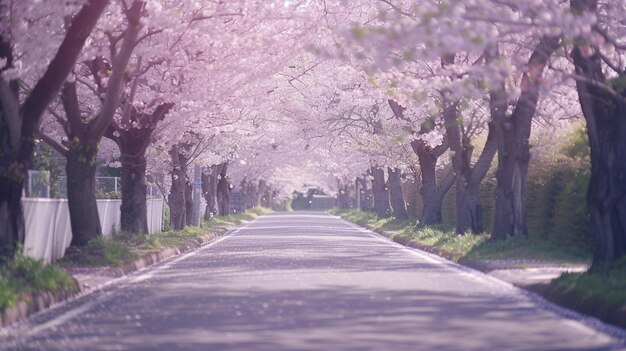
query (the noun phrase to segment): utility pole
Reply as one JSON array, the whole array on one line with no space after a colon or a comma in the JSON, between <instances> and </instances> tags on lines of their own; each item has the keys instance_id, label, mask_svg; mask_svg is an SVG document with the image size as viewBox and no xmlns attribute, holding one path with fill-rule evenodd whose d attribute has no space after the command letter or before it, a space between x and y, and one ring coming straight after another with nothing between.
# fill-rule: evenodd
<instances>
[{"instance_id":1,"label":"utility pole","mask_svg":"<svg viewBox=\"0 0 626 351\"><path fill-rule=\"evenodd\" d=\"M199 226L200 224L200 209L202 193L201 184L201 169L200 165L196 164L194 166L194 177L192 185L193 188L192 193L193 208L192 221L192 225Z\"/></svg>"}]
</instances>

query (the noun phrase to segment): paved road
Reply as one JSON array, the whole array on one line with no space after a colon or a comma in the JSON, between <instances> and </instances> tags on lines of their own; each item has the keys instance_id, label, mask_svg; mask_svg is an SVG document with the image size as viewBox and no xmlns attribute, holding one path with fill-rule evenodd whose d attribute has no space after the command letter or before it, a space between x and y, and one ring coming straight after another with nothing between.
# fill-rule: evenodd
<instances>
[{"instance_id":1,"label":"paved road","mask_svg":"<svg viewBox=\"0 0 626 351\"><path fill-rule=\"evenodd\" d=\"M195 252L127 278L37 318L20 330L16 340L0 339L0 348L11 350L236 350L242 351L325 350L616 350L626 349L612 337L546 308L515 288L479 273L467 270L427 254L404 248L329 215L310 213L265 215L218 242Z\"/></svg>"}]
</instances>

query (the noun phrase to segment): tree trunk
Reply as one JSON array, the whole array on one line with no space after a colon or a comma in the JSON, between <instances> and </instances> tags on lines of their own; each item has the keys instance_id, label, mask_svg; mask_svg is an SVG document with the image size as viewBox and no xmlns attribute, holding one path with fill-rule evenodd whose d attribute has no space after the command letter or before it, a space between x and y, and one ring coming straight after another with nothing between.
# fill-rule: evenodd
<instances>
[{"instance_id":1,"label":"tree trunk","mask_svg":"<svg viewBox=\"0 0 626 351\"><path fill-rule=\"evenodd\" d=\"M533 117L536 109L543 71L548 62L550 57L559 46L560 38L544 37L537 45L530 58L527 65L528 69L522 77L521 88L522 92L510 117L498 116L493 120L498 149L498 169L496 175L496 186L495 217L493 230L491 238L495 240L501 240L511 236L527 236L525 190L530 151L529 141Z\"/></svg>"},{"instance_id":2,"label":"tree trunk","mask_svg":"<svg viewBox=\"0 0 626 351\"><path fill-rule=\"evenodd\" d=\"M455 170L455 229L456 233L462 235L469 231L473 233L478 233L480 225L479 212L479 203L476 203L475 194L470 194L471 188L477 188L471 182L471 170L468 166L471 159L471 155L465 155L463 149L458 158L462 159L463 168Z\"/></svg>"},{"instance_id":3,"label":"tree trunk","mask_svg":"<svg viewBox=\"0 0 626 351\"><path fill-rule=\"evenodd\" d=\"M271 195L271 191L267 185L267 182L264 180L259 180L259 184L258 188L260 197L260 206L268 208L269 204L269 196ZM269 195L268 193L269 190Z\"/></svg>"},{"instance_id":4,"label":"tree trunk","mask_svg":"<svg viewBox=\"0 0 626 351\"><path fill-rule=\"evenodd\" d=\"M0 265L3 260L12 258L15 254L18 246L24 243L25 228L22 204L21 199L23 187L23 181L19 178L0 176L0 205Z\"/></svg>"},{"instance_id":5,"label":"tree trunk","mask_svg":"<svg viewBox=\"0 0 626 351\"><path fill-rule=\"evenodd\" d=\"M337 194L337 206L342 209L347 209L351 208L351 201L349 193L349 184L342 182L341 179L337 178L338 193Z\"/></svg>"},{"instance_id":6,"label":"tree trunk","mask_svg":"<svg viewBox=\"0 0 626 351\"><path fill-rule=\"evenodd\" d=\"M366 177L360 177L356 179L360 184L360 195L361 201L360 205L361 205L360 209L365 212L369 212L373 210L373 204L372 200L373 196L371 188L368 188L368 183Z\"/></svg>"},{"instance_id":7,"label":"tree trunk","mask_svg":"<svg viewBox=\"0 0 626 351\"><path fill-rule=\"evenodd\" d=\"M419 148L417 151L422 178L421 183L420 195L422 196L423 206L420 222L423 225L429 225L440 224L442 221L442 213L441 209L442 205L442 201L437 182L436 169L437 157L427 150L423 148Z\"/></svg>"},{"instance_id":8,"label":"tree trunk","mask_svg":"<svg viewBox=\"0 0 626 351\"><path fill-rule=\"evenodd\" d=\"M496 121L496 128L500 136L498 146L498 169L496 175L497 187L496 185L495 220L492 239L503 239L509 236L527 236L525 193L525 188L528 165L530 157L530 151L528 139L516 140L513 129L508 126L509 122Z\"/></svg>"},{"instance_id":9,"label":"tree trunk","mask_svg":"<svg viewBox=\"0 0 626 351\"><path fill-rule=\"evenodd\" d=\"M8 84L15 96L7 97L6 101L13 100L14 106L0 106L0 190L0 249L0 261L13 258L19 245L24 244L25 228L21 197L26 173L32 161L35 140L34 136L39 126L42 115L52 100L57 94L61 86L70 72L86 41L104 9L108 4L108 0L99 0L86 3L73 18L62 42L42 77L36 83L33 88L23 101L20 110L20 103L17 80L11 80ZM4 60L2 71L13 67L13 59L12 44L6 32L0 36L0 57Z\"/></svg>"},{"instance_id":10,"label":"tree trunk","mask_svg":"<svg viewBox=\"0 0 626 351\"><path fill-rule=\"evenodd\" d=\"M216 193L217 185L217 179L221 165L214 165L207 168L202 174L202 190L206 201L205 218L206 220L218 214Z\"/></svg>"},{"instance_id":11,"label":"tree trunk","mask_svg":"<svg viewBox=\"0 0 626 351\"><path fill-rule=\"evenodd\" d=\"M605 269L605 263L614 261L626 255L626 114L625 91L618 92L619 96L613 95L601 87L604 85L611 86L604 74L602 66L602 58L597 49L587 45L585 40L578 40L572 52L576 73L587 79L576 82L579 99L586 122L591 152L591 176L587 196L587 205L591 218L591 224L595 239L595 249L592 270L599 271ZM595 1L571 1L572 6L576 13L597 12L597 5ZM611 78L615 81L626 81L626 75L622 74L617 78Z\"/></svg>"},{"instance_id":12,"label":"tree trunk","mask_svg":"<svg viewBox=\"0 0 626 351\"><path fill-rule=\"evenodd\" d=\"M412 170L411 174L408 174L408 180L404 184L404 191L405 197L407 204L407 211L410 218L419 218L421 211L421 204L419 192L420 187L419 182L420 177L419 172Z\"/></svg>"},{"instance_id":13,"label":"tree trunk","mask_svg":"<svg viewBox=\"0 0 626 351\"><path fill-rule=\"evenodd\" d=\"M400 171L400 169L388 167L388 185L390 196L391 204L393 211L395 219L404 220L409 218L406 206L406 202L403 189Z\"/></svg>"},{"instance_id":14,"label":"tree trunk","mask_svg":"<svg viewBox=\"0 0 626 351\"><path fill-rule=\"evenodd\" d=\"M422 213L420 217L420 225L429 225L440 224L442 221L441 207L443 198L452 185L454 178L447 176L439 185L436 174L436 167L438 158L448 149L448 141L445 137L441 145L434 147L429 146L422 140L418 138L411 142L411 146L413 150L417 155L421 173L421 185L420 192L422 199ZM391 98L388 102L396 118L404 120L403 112L405 108L401 106ZM435 122L432 118L421 124L419 134L422 135L431 132L435 126Z\"/></svg>"},{"instance_id":15,"label":"tree trunk","mask_svg":"<svg viewBox=\"0 0 626 351\"><path fill-rule=\"evenodd\" d=\"M163 120L174 105L170 103L162 103L150 114L141 113L132 107L129 116L129 121L120 125L117 120L110 126L105 134L106 137L116 142L120 150L122 170L121 189L122 196L121 213L121 230L135 234L148 233L147 206L146 159L145 153L150 144L153 133L159 121Z\"/></svg>"},{"instance_id":16,"label":"tree trunk","mask_svg":"<svg viewBox=\"0 0 626 351\"><path fill-rule=\"evenodd\" d=\"M135 234L144 233L148 233L147 208L147 198L145 145L149 144L151 132L146 135L143 133L124 132L120 134L120 147L122 171L121 182L121 192L122 196L121 211L121 230Z\"/></svg>"},{"instance_id":17,"label":"tree trunk","mask_svg":"<svg viewBox=\"0 0 626 351\"><path fill-rule=\"evenodd\" d=\"M185 189L187 178L186 159L179 151L179 145L174 145L170 151L170 155L172 159L173 168L172 173L172 177L170 193L168 197L168 201L170 208L170 224L174 230L180 230L184 228L186 224L186 198Z\"/></svg>"},{"instance_id":18,"label":"tree trunk","mask_svg":"<svg viewBox=\"0 0 626 351\"><path fill-rule=\"evenodd\" d=\"M458 101L450 99L448 90L442 91L443 117L447 138L451 153L453 171L455 175L455 188L456 192L455 197L455 228L457 234L465 234L466 231L472 229L472 222L474 215L471 211L472 207L469 203L469 195L468 190L471 173L471 156L473 149L469 141L464 141L464 136L461 130L462 120L459 119L458 106ZM454 63L455 58L454 54L441 56L441 64L443 68Z\"/></svg>"},{"instance_id":19,"label":"tree trunk","mask_svg":"<svg viewBox=\"0 0 626 351\"><path fill-rule=\"evenodd\" d=\"M255 183L251 181L249 181L247 187L247 199L246 208L248 209L252 209L258 206L259 206L259 200L258 189Z\"/></svg>"},{"instance_id":20,"label":"tree trunk","mask_svg":"<svg viewBox=\"0 0 626 351\"><path fill-rule=\"evenodd\" d=\"M489 123L489 134L481 155L473 169L472 164L473 147L469 136L465 135L462 128L464 122L459 118L458 107L458 101L449 99L447 91L443 91L443 115L447 138L452 155L452 163L455 179L455 229L457 234L463 234L470 232L477 234L483 232L482 211L479 196L479 187L490 166L496 151L495 135L493 123ZM442 68L454 63L454 55L442 56ZM493 101L489 103L493 110L493 104L500 101ZM500 88L496 87L492 91Z\"/></svg>"},{"instance_id":21,"label":"tree trunk","mask_svg":"<svg viewBox=\"0 0 626 351\"><path fill-rule=\"evenodd\" d=\"M230 184L227 178L227 164L223 164L220 175L217 185L217 198L219 214L222 216L228 216L230 213L230 199L229 195L230 191Z\"/></svg>"},{"instance_id":22,"label":"tree trunk","mask_svg":"<svg viewBox=\"0 0 626 351\"><path fill-rule=\"evenodd\" d=\"M99 217L96 198L96 164L97 146L81 141L73 143L67 154L67 162L66 166L67 178L67 193L68 203L72 233L72 246L84 246L91 240L103 235Z\"/></svg>"},{"instance_id":23,"label":"tree trunk","mask_svg":"<svg viewBox=\"0 0 626 351\"><path fill-rule=\"evenodd\" d=\"M385 173L383 168L376 167L372 167L370 171L373 177L372 186L373 195L374 199L374 205L375 211L378 217L388 217L391 212L390 208L389 191L386 185L385 178Z\"/></svg>"}]
</instances>

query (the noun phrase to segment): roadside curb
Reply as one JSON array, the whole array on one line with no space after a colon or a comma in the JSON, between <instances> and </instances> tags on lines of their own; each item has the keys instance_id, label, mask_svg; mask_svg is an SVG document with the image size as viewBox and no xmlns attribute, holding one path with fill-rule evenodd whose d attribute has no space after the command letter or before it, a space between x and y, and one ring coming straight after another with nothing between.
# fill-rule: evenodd
<instances>
[{"instance_id":1,"label":"roadside curb","mask_svg":"<svg viewBox=\"0 0 626 351\"><path fill-rule=\"evenodd\" d=\"M45 292L28 294L18 301L15 306L5 309L0 315L0 328L5 328L24 320L33 315L86 292L98 289L98 286L92 287L81 286L78 280L72 276L75 286L74 291ZM210 234L190 240L184 245L177 247L163 249L157 252L153 252L145 254L130 263L116 267L111 267L103 271L100 275L105 275L114 278L119 278L158 263L172 257L177 256L195 250L224 236L233 230L233 228L220 227L213 228Z\"/></svg>"},{"instance_id":2,"label":"roadside curb","mask_svg":"<svg viewBox=\"0 0 626 351\"><path fill-rule=\"evenodd\" d=\"M130 263L116 267L111 267L100 274L101 275L109 276L114 278L118 278L129 274L157 263L169 258L197 249L225 235L233 229L223 228L214 228L214 232L204 236L193 239L187 242L187 244L182 246L166 248L159 251L145 254ZM81 287L81 291L90 290L91 286L88 290Z\"/></svg>"},{"instance_id":3,"label":"roadside curb","mask_svg":"<svg viewBox=\"0 0 626 351\"><path fill-rule=\"evenodd\" d=\"M611 324L615 328L626 328L626 309L613 309L604 304L599 306L592 301L587 301L583 299L581 304L580 297L576 296L572 293L564 292L554 288L547 284L540 283L532 285L523 285L514 283L489 274L495 268L489 264L480 260L462 259L458 259L459 257L445 250L419 243L413 240L408 240L400 238L393 233L378 229L366 224L365 228L390 240L404 246L420 250L439 256L456 263L461 266L479 271L493 278L510 284L531 294L535 294L548 301L560 307L572 310L587 317L596 318L603 322ZM515 269L503 267L502 269ZM362 225L354 224L360 227Z\"/></svg>"},{"instance_id":4,"label":"roadside curb","mask_svg":"<svg viewBox=\"0 0 626 351\"><path fill-rule=\"evenodd\" d=\"M15 323L23 320L34 314L44 310L54 305L64 301L80 293L79 283L74 278L75 287L74 291L45 292L39 293L30 293L17 302L15 306L5 309L0 316L0 328L7 327Z\"/></svg>"},{"instance_id":5,"label":"roadside curb","mask_svg":"<svg viewBox=\"0 0 626 351\"><path fill-rule=\"evenodd\" d=\"M398 237L395 233L379 230L370 225L366 225L365 228L369 230L385 237L390 240L405 246L417 249L433 254L446 258L446 259L454 261L459 258L458 255L455 255L446 250L422 244L414 240L409 240ZM481 269L467 265L468 267L483 271Z\"/></svg>"}]
</instances>

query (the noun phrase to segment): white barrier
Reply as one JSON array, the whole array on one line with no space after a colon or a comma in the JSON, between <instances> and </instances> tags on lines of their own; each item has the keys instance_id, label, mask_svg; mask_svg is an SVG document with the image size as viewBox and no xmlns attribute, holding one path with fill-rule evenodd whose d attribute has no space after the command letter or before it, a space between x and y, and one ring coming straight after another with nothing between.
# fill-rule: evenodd
<instances>
[{"instance_id":1,"label":"white barrier","mask_svg":"<svg viewBox=\"0 0 626 351\"><path fill-rule=\"evenodd\" d=\"M24 210L26 236L24 246L24 253L28 256L50 262L60 259L64 254L66 249L70 244L72 237L67 199L23 198L22 202ZM120 231L120 210L121 200L97 200L98 210L104 237L110 238L113 231ZM153 234L161 230L164 200L148 200L147 204L148 210L148 224L149 234Z\"/></svg>"},{"instance_id":2,"label":"white barrier","mask_svg":"<svg viewBox=\"0 0 626 351\"><path fill-rule=\"evenodd\" d=\"M162 230L164 210L164 199L152 199L147 201L147 205L148 233L151 235L161 231Z\"/></svg>"},{"instance_id":3,"label":"white barrier","mask_svg":"<svg viewBox=\"0 0 626 351\"><path fill-rule=\"evenodd\" d=\"M24 254L30 257L41 259L47 262L51 262L63 257L65 250L69 245L71 241L71 230L67 200L38 198L23 198L22 202L24 210L25 224L25 233Z\"/></svg>"},{"instance_id":4,"label":"white barrier","mask_svg":"<svg viewBox=\"0 0 626 351\"><path fill-rule=\"evenodd\" d=\"M121 200L97 200L97 204L101 228L103 232L103 236L108 239L112 236L113 232L119 232L121 229L120 221L121 217L120 207L121 205Z\"/></svg>"}]
</instances>

